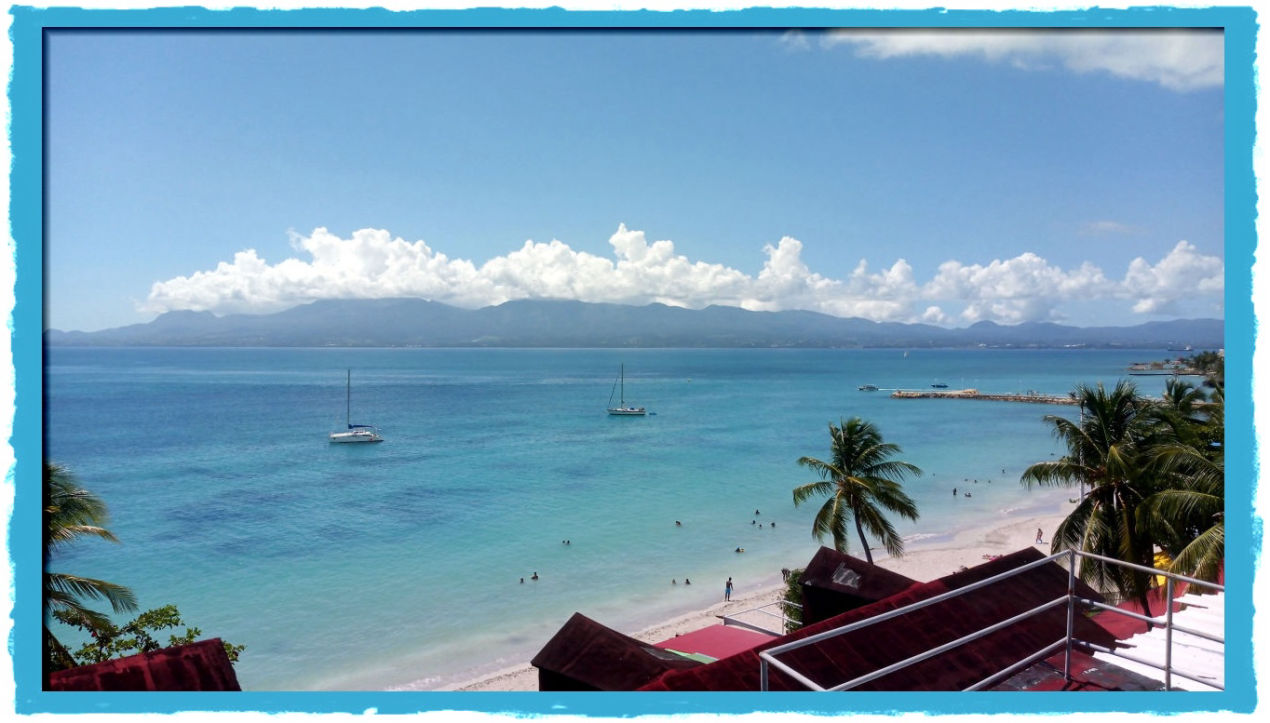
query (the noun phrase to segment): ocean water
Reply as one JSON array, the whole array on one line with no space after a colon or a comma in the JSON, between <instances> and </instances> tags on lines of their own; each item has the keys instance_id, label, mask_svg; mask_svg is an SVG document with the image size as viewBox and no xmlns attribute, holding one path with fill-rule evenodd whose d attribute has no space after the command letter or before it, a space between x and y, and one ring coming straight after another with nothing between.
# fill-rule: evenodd
<instances>
[{"instance_id":1,"label":"ocean water","mask_svg":"<svg viewBox=\"0 0 1270 723\"><path fill-rule=\"evenodd\" d=\"M913 350L742 350L124 349L51 348L46 353L46 453L108 502L119 545L86 541L55 559L51 567L132 586L143 609L175 602L190 625L248 648L236 668L247 690L433 689L528 660L575 610L625 632L720 601L724 579L732 576L738 594L778 581L780 567L802 567L818 547L810 532L815 506L793 507L790 490L816 477L795 462L801 456L829 457L828 423L856 415L871 421L926 474L906 484L922 519L899 525L912 550L1006 518L1057 512L1068 491L1025 491L1017 480L1025 466L1061 452L1042 419L1045 414L1075 415L1071 407L964 400L898 400L857 386L927 389L934 382L992 392L1067 393L1076 382L1116 382L1130 362L1164 358L1165 350ZM345 421L345 369L352 369L352 421L380 425L387 441L374 445L330 445L325 436ZM626 364L626 400L649 407L648 417L609 417L604 410L621 363ZM1133 377L1145 394L1159 394L1163 377ZM973 498L951 497L953 486L974 490Z\"/></svg>"}]
</instances>

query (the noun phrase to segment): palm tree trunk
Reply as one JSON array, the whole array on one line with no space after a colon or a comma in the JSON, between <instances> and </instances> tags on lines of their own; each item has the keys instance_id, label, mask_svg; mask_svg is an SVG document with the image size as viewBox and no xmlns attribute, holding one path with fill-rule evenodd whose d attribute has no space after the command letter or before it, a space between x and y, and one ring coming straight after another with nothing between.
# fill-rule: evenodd
<instances>
[{"instance_id":1,"label":"palm tree trunk","mask_svg":"<svg viewBox=\"0 0 1270 723\"><path fill-rule=\"evenodd\" d=\"M1150 576L1135 570L1130 570L1128 574L1131 582L1138 592L1138 599L1142 606L1143 615L1150 617L1149 598L1149 591L1151 580ZM1124 513L1127 517L1126 526L1130 540L1136 540L1138 535L1135 521L1136 507L1129 505L1127 501L1123 501L1124 507ZM1130 561L1151 568L1153 561L1153 555L1144 555L1140 553L1141 548L1134 544L1130 554ZM1153 626L1150 622L1146 622L1146 631L1150 632ZM1141 559L1145 557L1150 559Z\"/></svg>"},{"instance_id":2,"label":"palm tree trunk","mask_svg":"<svg viewBox=\"0 0 1270 723\"><path fill-rule=\"evenodd\" d=\"M854 517L853 519L856 529L861 541L862 547L865 553L866 560L869 565L873 565L873 560L869 546L858 517Z\"/></svg>"}]
</instances>

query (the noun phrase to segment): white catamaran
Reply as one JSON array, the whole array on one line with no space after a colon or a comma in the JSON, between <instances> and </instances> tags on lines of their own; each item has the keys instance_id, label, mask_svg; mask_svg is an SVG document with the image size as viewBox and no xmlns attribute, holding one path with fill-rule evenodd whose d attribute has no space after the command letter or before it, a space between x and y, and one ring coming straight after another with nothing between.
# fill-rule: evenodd
<instances>
[{"instance_id":1,"label":"white catamaran","mask_svg":"<svg viewBox=\"0 0 1270 723\"><path fill-rule=\"evenodd\" d=\"M347 372L346 389L346 431L333 432L329 434L329 442L334 443L363 443L382 442L383 438L380 434L378 428L370 425L355 425L351 423L351 369Z\"/></svg>"},{"instance_id":2,"label":"white catamaran","mask_svg":"<svg viewBox=\"0 0 1270 723\"><path fill-rule=\"evenodd\" d=\"M619 380L615 382L614 388L611 392L609 400L608 414L618 416L643 416L647 413L645 408L626 405L624 398L624 364L620 365ZM619 405L616 408L611 405L613 393L618 390L619 384L621 389Z\"/></svg>"}]
</instances>

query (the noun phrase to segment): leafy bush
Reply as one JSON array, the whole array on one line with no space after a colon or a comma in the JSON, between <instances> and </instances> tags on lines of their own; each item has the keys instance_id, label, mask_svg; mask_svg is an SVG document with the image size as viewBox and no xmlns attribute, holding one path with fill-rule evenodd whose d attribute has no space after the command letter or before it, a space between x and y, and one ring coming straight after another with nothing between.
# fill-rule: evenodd
<instances>
[{"instance_id":1,"label":"leafy bush","mask_svg":"<svg viewBox=\"0 0 1270 723\"><path fill-rule=\"evenodd\" d=\"M72 653L73 663L62 667L93 664L116 658L192 643L202 634L200 628L184 626L178 608L174 605L166 605L140 614L134 619L119 627L109 623L99 627L90 626L80 618L61 610L53 611L53 617L66 624L89 632L93 640ZM231 662L236 662L246 645L236 645L223 641L226 652ZM165 644L155 637L160 631L173 630L185 627L184 634L169 634Z\"/></svg>"},{"instance_id":2,"label":"leafy bush","mask_svg":"<svg viewBox=\"0 0 1270 723\"><path fill-rule=\"evenodd\" d=\"M785 626L785 632L790 634L803 626L802 609L802 590L801 579L804 569L800 568L792 570L785 578L786 586L782 601L782 609L786 619Z\"/></svg>"}]
</instances>

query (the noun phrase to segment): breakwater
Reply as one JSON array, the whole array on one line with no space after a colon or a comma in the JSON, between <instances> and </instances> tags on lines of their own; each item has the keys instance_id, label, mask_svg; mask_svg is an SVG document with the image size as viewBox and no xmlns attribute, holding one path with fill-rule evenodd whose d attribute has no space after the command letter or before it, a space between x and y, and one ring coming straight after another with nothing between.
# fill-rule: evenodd
<instances>
[{"instance_id":1,"label":"breakwater","mask_svg":"<svg viewBox=\"0 0 1270 723\"><path fill-rule=\"evenodd\" d=\"M907 390L897 389L892 392L891 397L902 399L919 399L940 398L971 399L1042 404L1075 405L1077 401L1069 396L1061 396L1045 395L1037 393L1013 394L999 394L981 393L975 389L949 390Z\"/></svg>"}]
</instances>

